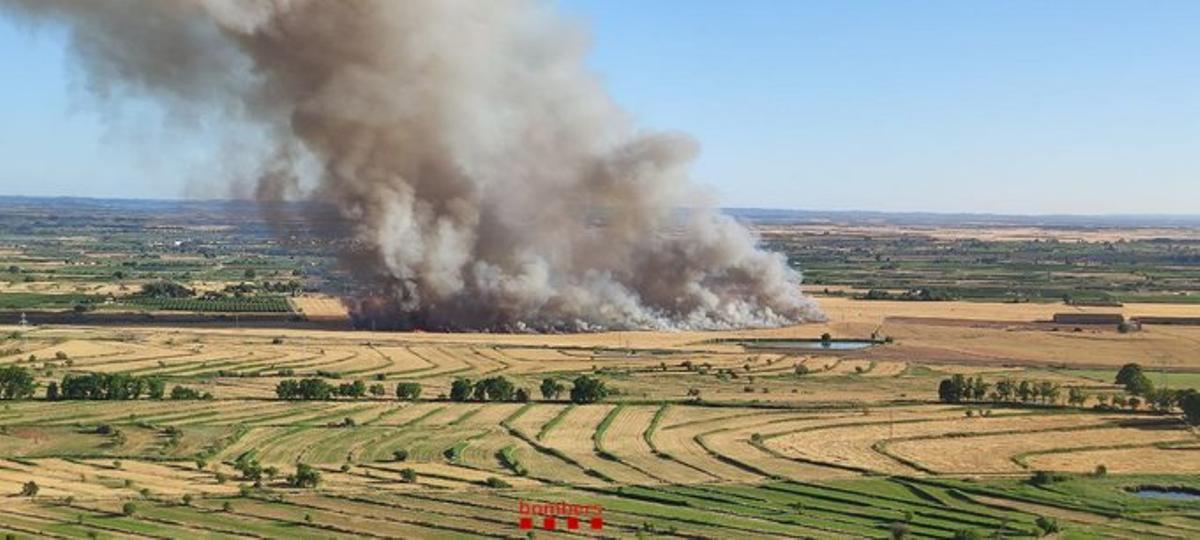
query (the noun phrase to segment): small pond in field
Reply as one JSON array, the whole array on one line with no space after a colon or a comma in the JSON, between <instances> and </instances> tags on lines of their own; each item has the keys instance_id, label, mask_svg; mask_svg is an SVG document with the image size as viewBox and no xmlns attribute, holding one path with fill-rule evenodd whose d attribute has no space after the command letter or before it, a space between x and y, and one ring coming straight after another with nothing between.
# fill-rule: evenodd
<instances>
[{"instance_id":1,"label":"small pond in field","mask_svg":"<svg viewBox=\"0 0 1200 540\"><path fill-rule=\"evenodd\" d=\"M1200 501L1200 492L1187 489L1177 488L1145 487L1134 489L1129 491L1130 494L1143 498L1175 500L1178 501Z\"/></svg>"}]
</instances>

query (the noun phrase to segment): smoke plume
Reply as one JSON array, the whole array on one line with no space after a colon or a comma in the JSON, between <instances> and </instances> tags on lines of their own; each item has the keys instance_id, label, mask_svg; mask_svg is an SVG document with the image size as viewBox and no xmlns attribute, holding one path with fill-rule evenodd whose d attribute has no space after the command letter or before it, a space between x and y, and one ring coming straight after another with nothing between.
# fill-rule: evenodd
<instances>
[{"instance_id":1,"label":"smoke plume","mask_svg":"<svg viewBox=\"0 0 1200 540\"><path fill-rule=\"evenodd\" d=\"M385 326L447 329L564 330L651 328L701 329L783 325L821 317L781 255L760 250L748 229L707 206L687 178L698 145L684 134L639 132L585 66L586 33L556 13L552 5L533 0L0 0L0 5L27 20L65 22L89 90L102 103L127 97L152 98L174 114L220 114L232 124L255 126L270 144L260 157L256 194L263 201L304 198L334 207L348 225L343 263L353 271L363 292L350 300L359 315Z\"/></svg>"}]
</instances>

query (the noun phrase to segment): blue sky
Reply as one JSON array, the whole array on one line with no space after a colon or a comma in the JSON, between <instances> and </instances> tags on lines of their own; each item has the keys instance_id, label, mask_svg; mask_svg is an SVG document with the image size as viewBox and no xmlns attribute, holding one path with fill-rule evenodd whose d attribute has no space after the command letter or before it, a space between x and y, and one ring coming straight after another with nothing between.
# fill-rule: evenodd
<instances>
[{"instance_id":1,"label":"blue sky","mask_svg":"<svg viewBox=\"0 0 1200 540\"><path fill-rule=\"evenodd\" d=\"M590 26L594 44L591 62L616 97L646 128L684 130L699 140L704 150L693 172L697 181L713 189L723 205L791 208L1066 213L1200 213L1200 2L940 1L644 1L562 0L562 10ZM5 104L0 123L0 194L168 197L194 195L212 172L203 149L207 137L145 128L136 108L114 127L100 119L74 81L63 51L64 32L51 28L30 31L0 19L0 99Z\"/></svg>"}]
</instances>

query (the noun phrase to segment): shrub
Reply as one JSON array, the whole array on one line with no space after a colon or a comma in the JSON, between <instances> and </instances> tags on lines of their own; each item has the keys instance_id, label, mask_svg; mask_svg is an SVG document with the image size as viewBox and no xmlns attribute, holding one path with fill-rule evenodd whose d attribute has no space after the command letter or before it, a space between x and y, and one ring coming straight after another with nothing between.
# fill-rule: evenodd
<instances>
[{"instance_id":1,"label":"shrub","mask_svg":"<svg viewBox=\"0 0 1200 540\"><path fill-rule=\"evenodd\" d=\"M954 540L982 540L982 534L974 529L962 529L955 531L953 537Z\"/></svg>"},{"instance_id":2,"label":"shrub","mask_svg":"<svg viewBox=\"0 0 1200 540\"><path fill-rule=\"evenodd\" d=\"M191 388L180 385L176 385L172 390L170 394L170 399L175 400L208 400L212 399L212 395L208 392L204 392Z\"/></svg>"},{"instance_id":3,"label":"shrub","mask_svg":"<svg viewBox=\"0 0 1200 540\"><path fill-rule=\"evenodd\" d=\"M36 482L31 480L23 484L20 494L27 497L34 497L39 493L40 488Z\"/></svg>"},{"instance_id":4,"label":"shrub","mask_svg":"<svg viewBox=\"0 0 1200 540\"><path fill-rule=\"evenodd\" d=\"M400 474L403 481L407 483L415 483L418 477L417 473L414 469L410 468L405 468L400 471Z\"/></svg>"},{"instance_id":5,"label":"shrub","mask_svg":"<svg viewBox=\"0 0 1200 540\"><path fill-rule=\"evenodd\" d=\"M1035 524L1042 533L1043 536L1060 532L1060 525L1056 519L1044 516L1040 516L1036 519Z\"/></svg>"},{"instance_id":6,"label":"shrub","mask_svg":"<svg viewBox=\"0 0 1200 540\"><path fill-rule=\"evenodd\" d=\"M395 461L402 462L407 460L409 456L408 450L404 449L395 449L392 454Z\"/></svg>"},{"instance_id":7,"label":"shrub","mask_svg":"<svg viewBox=\"0 0 1200 540\"><path fill-rule=\"evenodd\" d=\"M122 507L122 514L126 516L132 516L136 513L137 509L136 504L131 501L125 503Z\"/></svg>"},{"instance_id":8,"label":"shrub","mask_svg":"<svg viewBox=\"0 0 1200 540\"><path fill-rule=\"evenodd\" d=\"M490 488L497 489L512 488L511 484L497 477L488 477L484 483Z\"/></svg>"},{"instance_id":9,"label":"shrub","mask_svg":"<svg viewBox=\"0 0 1200 540\"><path fill-rule=\"evenodd\" d=\"M544 399L550 400L552 399L556 399L565 391L565 387L555 379L551 378L547 378L542 381L540 388L540 391Z\"/></svg>"},{"instance_id":10,"label":"shrub","mask_svg":"<svg viewBox=\"0 0 1200 540\"><path fill-rule=\"evenodd\" d=\"M421 394L422 388L419 383L411 382L402 382L397 385L396 392L398 399L408 401L413 401L419 398Z\"/></svg>"},{"instance_id":11,"label":"shrub","mask_svg":"<svg viewBox=\"0 0 1200 540\"><path fill-rule=\"evenodd\" d=\"M1061 482L1069 479L1068 475L1062 473L1041 470L1033 472L1035 473L1029 478L1029 484L1036 486L1043 486L1058 482Z\"/></svg>"},{"instance_id":12,"label":"shrub","mask_svg":"<svg viewBox=\"0 0 1200 540\"><path fill-rule=\"evenodd\" d=\"M301 463L297 465L296 473L288 476L287 481L289 486L297 488L314 488L318 486L321 480L320 472L307 464Z\"/></svg>"}]
</instances>

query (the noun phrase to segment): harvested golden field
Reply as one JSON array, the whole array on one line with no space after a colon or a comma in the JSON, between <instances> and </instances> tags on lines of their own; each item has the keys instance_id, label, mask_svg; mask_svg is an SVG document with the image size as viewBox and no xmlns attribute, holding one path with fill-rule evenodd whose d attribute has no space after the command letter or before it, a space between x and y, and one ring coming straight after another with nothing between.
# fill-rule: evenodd
<instances>
[{"instance_id":1,"label":"harvested golden field","mask_svg":"<svg viewBox=\"0 0 1200 540\"><path fill-rule=\"evenodd\" d=\"M652 500L696 497L689 527L697 535L754 537L760 526L775 531L761 535L871 536L842 518L799 525L765 521L705 506L747 493L758 499L817 496L802 503L828 512L851 511L812 489L877 482L954 482L963 477L1019 482L1037 469L1085 473L1105 464L1113 478L1184 474L1193 469L1196 436L1170 414L1095 409L1095 394L1120 395L1123 387L1107 383L1127 354L1151 366L1170 366L1177 379L1200 367L1191 353L1192 328L1155 326L1129 335L1111 331L1051 332L1022 325L1052 313L1055 306L1004 306L961 303L866 302L826 298L831 323L787 329L735 332L623 332L565 335L390 333L266 328L7 326L0 364L32 369L39 387L38 399L7 402L0 412L0 488L18 494L31 480L40 486L38 497L0 512L0 531L31 532L86 516L78 532L124 526L108 519L132 500L163 535L233 534L233 529L211 518L228 504L263 537L291 535L307 516L327 523L298 535L468 535L483 523L512 528L512 505L525 496L597 497L611 506L611 522L629 533L642 527L645 515L678 516L681 508ZM138 398L133 401L42 400L47 384L87 373L140 377L212 394L212 400ZM1001 379L1058 385L1055 400L937 404L939 383L956 375L986 382L990 389ZM721 340L759 338L813 339L826 331L851 339L882 333L892 341L860 350L783 350ZM455 380L478 381L503 378L528 401L450 400ZM285 380L323 380L334 393L324 400L280 400L276 390ZM570 389L580 376L595 377L612 391L600 404L570 403ZM286 480L303 463L322 475L318 489L295 488ZM396 399L400 383L416 383L422 391L416 401ZM256 480L241 469L246 459L269 471ZM1065 402L1072 388L1086 393L1082 407ZM456 497L477 501L463 510L446 502ZM543 396L545 380L562 387L556 395ZM362 393L352 398L335 393L358 384ZM334 525L334 516L352 516L354 524ZM990 492L989 499L1007 501L1003 492ZM896 501L884 512L894 520Z\"/></svg>"}]
</instances>

